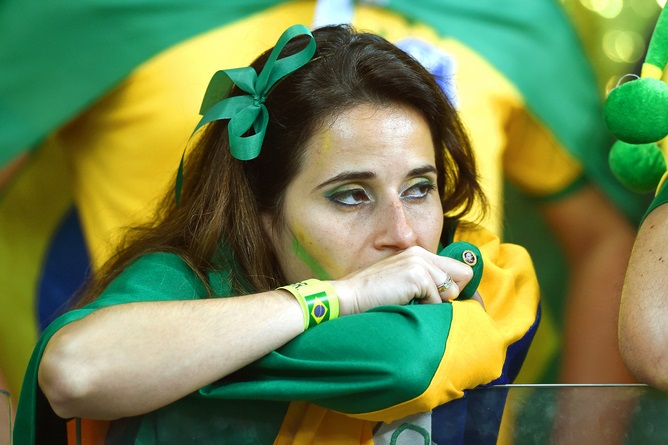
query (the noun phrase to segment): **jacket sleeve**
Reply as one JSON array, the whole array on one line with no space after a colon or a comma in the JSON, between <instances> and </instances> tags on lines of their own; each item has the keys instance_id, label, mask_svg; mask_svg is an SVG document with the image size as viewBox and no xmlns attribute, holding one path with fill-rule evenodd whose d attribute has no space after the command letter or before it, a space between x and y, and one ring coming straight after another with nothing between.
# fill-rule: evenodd
<instances>
[{"instance_id":1,"label":"jacket sleeve","mask_svg":"<svg viewBox=\"0 0 668 445\"><path fill-rule=\"evenodd\" d=\"M471 231L460 230L455 239L471 242L480 248L486 265L479 289L486 305L487 312L476 301L461 301L431 305L385 306L363 313L333 320L308 330L281 348L231 376L201 389L200 396L230 399L303 400L362 419L388 422L416 412L428 411L448 401L462 396L463 390L491 382L502 374L507 347L522 338L535 323L538 305L538 286L531 262L525 250L517 246L502 244L490 233L479 228Z\"/></svg>"},{"instance_id":2,"label":"jacket sleeve","mask_svg":"<svg viewBox=\"0 0 668 445\"><path fill-rule=\"evenodd\" d=\"M144 256L130 266L113 281L97 300L85 307L67 312L56 319L43 332L34 349L26 371L18 406L14 433L17 443L26 444L36 443L39 430L38 420L44 421L44 416L49 416L59 422L65 422L61 419L56 417L39 388L38 377L39 364L49 339L63 326L83 318L101 308L114 305L139 301L198 298L206 294L206 290L190 270L187 265L176 256L171 254L158 253Z\"/></svg>"}]
</instances>

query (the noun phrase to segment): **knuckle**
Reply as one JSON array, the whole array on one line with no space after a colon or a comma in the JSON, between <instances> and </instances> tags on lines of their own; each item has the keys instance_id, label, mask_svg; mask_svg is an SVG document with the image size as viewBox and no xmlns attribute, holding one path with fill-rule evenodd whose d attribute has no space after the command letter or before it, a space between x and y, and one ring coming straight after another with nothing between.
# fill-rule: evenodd
<instances>
[{"instance_id":1,"label":"knuckle","mask_svg":"<svg viewBox=\"0 0 668 445\"><path fill-rule=\"evenodd\" d=\"M424 274L425 268L424 263L417 258L410 258L407 262L405 266L406 271L408 272L410 276L419 276Z\"/></svg>"}]
</instances>

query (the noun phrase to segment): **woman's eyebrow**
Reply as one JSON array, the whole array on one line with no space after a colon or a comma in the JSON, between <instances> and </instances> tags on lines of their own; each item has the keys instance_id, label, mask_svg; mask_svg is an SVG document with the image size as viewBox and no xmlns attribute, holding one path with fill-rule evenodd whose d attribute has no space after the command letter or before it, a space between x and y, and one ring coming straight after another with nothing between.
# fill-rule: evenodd
<instances>
[{"instance_id":1,"label":"woman's eyebrow","mask_svg":"<svg viewBox=\"0 0 668 445\"><path fill-rule=\"evenodd\" d=\"M316 186L312 191L315 191L334 183L345 181L366 180L376 178L376 173L369 171L344 171ZM411 170L406 177L412 177L424 175L430 173L438 174L434 165L425 165Z\"/></svg>"},{"instance_id":2,"label":"woman's eyebrow","mask_svg":"<svg viewBox=\"0 0 668 445\"><path fill-rule=\"evenodd\" d=\"M410 171L407 177L412 177L424 175L430 173L438 174L437 170L436 170L435 166L431 165L424 165L426 166L419 167L414 169Z\"/></svg>"},{"instance_id":3,"label":"woman's eyebrow","mask_svg":"<svg viewBox=\"0 0 668 445\"><path fill-rule=\"evenodd\" d=\"M324 187L333 183L344 181L357 180L365 180L372 179L376 177L376 173L369 171L345 171L325 181L314 188L314 191L318 190Z\"/></svg>"}]
</instances>

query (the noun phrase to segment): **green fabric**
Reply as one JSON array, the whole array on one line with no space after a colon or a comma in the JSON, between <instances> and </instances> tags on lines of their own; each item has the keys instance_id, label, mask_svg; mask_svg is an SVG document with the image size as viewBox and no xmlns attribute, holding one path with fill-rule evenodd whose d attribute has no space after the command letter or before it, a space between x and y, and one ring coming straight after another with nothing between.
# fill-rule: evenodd
<instances>
[{"instance_id":1,"label":"green fabric","mask_svg":"<svg viewBox=\"0 0 668 445\"><path fill-rule=\"evenodd\" d=\"M173 45L205 31L228 24L281 3L286 0L233 0L218 2L171 0L157 4L114 1L87 3L58 0L45 3L34 0L7 0L0 5L0 40L10 44L0 45L0 120L0 166L22 151L32 147L105 94L146 60ZM456 38L478 52L517 86L532 111L570 152L583 162L592 181L600 186L632 217L639 219L647 205L615 181L607 163L607 151L612 141L602 123L599 92L590 66L567 18L556 0L527 1L521 0L463 2L459 0L388 0L386 7L412 20L422 22L434 28L439 34ZM558 69L554 69L554 60L561 61Z\"/></svg>"},{"instance_id":2,"label":"green fabric","mask_svg":"<svg viewBox=\"0 0 668 445\"><path fill-rule=\"evenodd\" d=\"M205 288L183 261L174 255L164 254L153 254L140 259L111 284L105 293L109 297L99 299L84 308L65 313L45 329L36 346L29 362L20 397L15 425L16 443L35 443L34 414L40 409L37 405L38 397L37 369L48 340L60 328L72 322L80 319L103 307L140 300L140 299L158 301L178 298L183 299L193 299L206 294ZM127 279L134 274L137 279Z\"/></svg>"},{"instance_id":3,"label":"green fabric","mask_svg":"<svg viewBox=\"0 0 668 445\"><path fill-rule=\"evenodd\" d=\"M264 139L269 117L269 113L264 103L267 95L276 83L289 74L299 69L311 60L316 50L315 39L305 25L293 25L283 33L271 52L264 67L258 75L252 67L237 68L219 71L215 73L206 91L200 112L203 116L194 131L207 123L217 120L230 120L228 125L231 154L239 160L251 160L259 155ZM295 54L278 59L288 41L305 34L310 37L309 42L306 47ZM249 94L228 97L233 85L237 85L240 89ZM253 128L253 135L246 134Z\"/></svg>"},{"instance_id":4,"label":"green fabric","mask_svg":"<svg viewBox=\"0 0 668 445\"><path fill-rule=\"evenodd\" d=\"M460 241L449 244L439 252L439 255L449 257L465 263L472 267L473 271L473 277L461 291L457 299L460 300L470 299L476 292L483 275L484 262L481 253L477 247L470 243L464 241ZM466 260L465 253L469 251L475 261L476 262L471 263Z\"/></svg>"},{"instance_id":5,"label":"green fabric","mask_svg":"<svg viewBox=\"0 0 668 445\"><path fill-rule=\"evenodd\" d=\"M169 445L226 443L238 445L253 445L273 443L289 405L289 402L255 401L236 401L222 402L221 400L186 397L157 411L129 420L127 425L118 424L112 425L111 434L117 434L124 438L118 443L132 443Z\"/></svg>"},{"instance_id":6,"label":"green fabric","mask_svg":"<svg viewBox=\"0 0 668 445\"><path fill-rule=\"evenodd\" d=\"M452 304L445 303L440 305L394 306L380 307L366 313L340 318L310 329L278 350L221 381L203 388L196 394L137 419L112 424L112 434L137 434L147 443L169 436L170 429L178 428L172 419L179 416L180 406L194 430L210 428L219 432L224 429L233 443L253 443L246 430L250 427L269 436L277 432L288 402L294 400L306 400L328 408L354 413L378 410L416 397L426 389L443 356L452 318ZM206 289L182 260L173 254L155 253L140 258L117 277L96 301L84 308L66 313L49 326L40 339L29 364L18 408L15 432L18 444L35 443L35 420L33 414L44 407L38 407L37 370L46 342L58 329L103 307L130 302L206 298ZM235 409L261 412L267 400L276 402L266 415L240 422L208 419L188 414L193 406L201 406L191 399L218 399L219 404L202 402L219 413L231 412ZM209 279L215 295L226 296L231 292L225 273L214 273Z\"/></svg>"},{"instance_id":7,"label":"green fabric","mask_svg":"<svg viewBox=\"0 0 668 445\"><path fill-rule=\"evenodd\" d=\"M282 34L272 51L259 75L253 67L248 67L220 70L214 74L205 93L200 112L203 117L196 126L193 133L206 124L218 120L229 120L228 133L231 155L237 159L244 161L255 159L260 153L264 140L269 119L269 112L264 104L267 95L274 85L287 75L297 70L310 61L316 50L315 40L306 26L297 24L290 27ZM279 59L279 55L290 40L301 35L308 35L310 39L306 47L294 54ZM185 150L178 169L176 184L176 204L179 205L182 186ZM234 85L248 94L228 97Z\"/></svg>"},{"instance_id":8,"label":"green fabric","mask_svg":"<svg viewBox=\"0 0 668 445\"><path fill-rule=\"evenodd\" d=\"M658 207L667 203L668 203L668 180L666 180L658 191L655 197L651 203L644 216L643 217L643 222L647 216Z\"/></svg>"},{"instance_id":9,"label":"green fabric","mask_svg":"<svg viewBox=\"0 0 668 445\"><path fill-rule=\"evenodd\" d=\"M228 378L200 390L201 396L232 399L305 400L326 408L346 413L363 413L383 409L417 397L426 390L443 356L452 318L452 304L446 303L435 305L383 306L364 313L339 318L309 329L281 348Z\"/></svg>"},{"instance_id":10,"label":"green fabric","mask_svg":"<svg viewBox=\"0 0 668 445\"><path fill-rule=\"evenodd\" d=\"M22 151L35 146L49 134L67 122L123 80L134 69L161 51L198 34L235 21L283 2L283 0L229 0L216 2L192 0L169 0L158 2L132 2L113 0L91 2L83 1L55 0L47 2L35 0L4 0L0 5L0 85L0 168Z\"/></svg>"},{"instance_id":11,"label":"green fabric","mask_svg":"<svg viewBox=\"0 0 668 445\"><path fill-rule=\"evenodd\" d=\"M665 68L668 61L668 13L664 7L661 12L658 19L652 36L649 44L645 61L663 70Z\"/></svg>"}]
</instances>

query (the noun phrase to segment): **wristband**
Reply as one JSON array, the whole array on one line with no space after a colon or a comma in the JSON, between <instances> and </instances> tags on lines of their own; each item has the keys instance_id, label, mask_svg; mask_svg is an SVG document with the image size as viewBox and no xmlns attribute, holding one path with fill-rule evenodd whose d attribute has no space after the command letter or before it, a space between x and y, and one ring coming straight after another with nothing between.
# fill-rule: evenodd
<instances>
[{"instance_id":1,"label":"wristband","mask_svg":"<svg viewBox=\"0 0 668 445\"><path fill-rule=\"evenodd\" d=\"M298 301L302 309L304 317L304 331L323 322L334 319L339 316L339 301L333 286L329 283L314 279L308 279L308 280L277 288L286 290L292 294Z\"/></svg>"}]
</instances>

